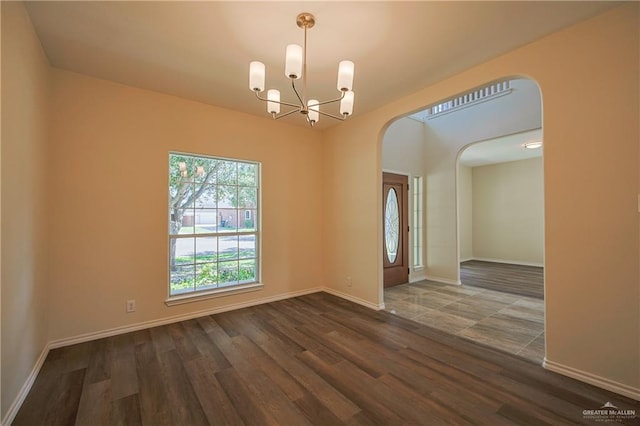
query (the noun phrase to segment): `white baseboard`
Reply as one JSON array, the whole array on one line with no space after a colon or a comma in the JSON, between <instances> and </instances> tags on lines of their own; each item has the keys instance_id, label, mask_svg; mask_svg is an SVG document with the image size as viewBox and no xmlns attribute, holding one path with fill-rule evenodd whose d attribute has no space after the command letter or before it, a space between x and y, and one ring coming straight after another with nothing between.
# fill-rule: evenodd
<instances>
[{"instance_id":1,"label":"white baseboard","mask_svg":"<svg viewBox=\"0 0 640 426\"><path fill-rule=\"evenodd\" d=\"M464 262L473 260L477 260L476 259L472 257L468 257L466 258L462 258L461 257L460 262Z\"/></svg>"},{"instance_id":2,"label":"white baseboard","mask_svg":"<svg viewBox=\"0 0 640 426\"><path fill-rule=\"evenodd\" d=\"M53 349L135 331L168 324L214 314L277 301L323 291L331 292L324 288L323 286L299 291L287 293L246 302L227 305L217 308L197 311L186 314L163 318L105 330L99 332L89 333L51 341L46 344L28 377L18 394L9 408L4 418L0 420L0 425L10 425L13 421L23 403L31 389L50 350ZM342 297L339 293L335 295Z\"/></svg>"},{"instance_id":3,"label":"white baseboard","mask_svg":"<svg viewBox=\"0 0 640 426\"><path fill-rule=\"evenodd\" d=\"M410 275L409 283L412 283L422 281L428 278L423 274L425 273L422 273L418 275L416 274Z\"/></svg>"},{"instance_id":4,"label":"white baseboard","mask_svg":"<svg viewBox=\"0 0 640 426\"><path fill-rule=\"evenodd\" d=\"M548 360L545 358L542 365L546 369L575 379L624 396L640 401L640 389L627 385L583 371Z\"/></svg>"},{"instance_id":5,"label":"white baseboard","mask_svg":"<svg viewBox=\"0 0 640 426\"><path fill-rule=\"evenodd\" d=\"M198 311L190 313L111 329L52 341L45 346L28 377L0 424L7 425L11 424L28 394L48 354L50 349L89 341L111 336L195 318L276 301L323 291L374 310L381 310L385 308L384 303L376 304L370 302L337 290L325 287L317 287L315 288L292 292L246 302L227 305L217 308ZM566 366L545 359L542 366L549 370L640 401L640 389L623 384ZM448 284L461 284L454 280L438 277L427 277L427 279Z\"/></svg>"},{"instance_id":6,"label":"white baseboard","mask_svg":"<svg viewBox=\"0 0 640 426\"><path fill-rule=\"evenodd\" d=\"M459 280L455 280L447 278L440 277L428 275L427 276L426 274L425 279L446 284L455 285L461 285L461 281Z\"/></svg>"},{"instance_id":7,"label":"white baseboard","mask_svg":"<svg viewBox=\"0 0 640 426\"><path fill-rule=\"evenodd\" d=\"M384 303L378 304L378 305L340 291L334 289L328 288L323 288L320 290L325 292L355 303L366 307L375 310L384 310Z\"/></svg>"},{"instance_id":8,"label":"white baseboard","mask_svg":"<svg viewBox=\"0 0 640 426\"><path fill-rule=\"evenodd\" d=\"M500 259L488 258L484 258L474 257L469 259L463 260L465 261L472 260L488 262L500 263L516 265L529 266L540 267L544 267L543 263L512 260Z\"/></svg>"},{"instance_id":9,"label":"white baseboard","mask_svg":"<svg viewBox=\"0 0 640 426\"><path fill-rule=\"evenodd\" d=\"M59 339L50 342L48 346L52 349L90 341L121 334L150 328L187 320L229 311L258 305L277 301L322 291L326 291L324 287L316 287L314 288L281 294L274 296L238 303L231 304L211 309L202 310L155 320L147 321L92 333L88 333L67 338Z\"/></svg>"},{"instance_id":10,"label":"white baseboard","mask_svg":"<svg viewBox=\"0 0 640 426\"><path fill-rule=\"evenodd\" d=\"M314 288L297 291L240 303L231 304L216 308L197 311L184 314L109 329L60 339L53 340L46 344L22 388L11 405L0 425L9 425L13 421L29 392L50 350L62 347L126 333L201 317L277 301L323 291L364 306L371 309L378 310L384 309L384 304L377 305L351 295L325 287L316 287Z\"/></svg>"},{"instance_id":11,"label":"white baseboard","mask_svg":"<svg viewBox=\"0 0 640 426\"><path fill-rule=\"evenodd\" d=\"M9 408L4 418L0 420L0 425L10 425L14 419L32 387L48 354L51 346L48 343L43 349L38 358L21 389Z\"/></svg>"}]
</instances>

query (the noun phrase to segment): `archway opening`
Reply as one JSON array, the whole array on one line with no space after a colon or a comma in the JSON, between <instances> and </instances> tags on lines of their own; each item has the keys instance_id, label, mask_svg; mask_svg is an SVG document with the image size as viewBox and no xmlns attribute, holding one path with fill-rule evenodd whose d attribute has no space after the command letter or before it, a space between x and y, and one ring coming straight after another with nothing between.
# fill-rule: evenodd
<instances>
[{"instance_id":1,"label":"archway opening","mask_svg":"<svg viewBox=\"0 0 640 426\"><path fill-rule=\"evenodd\" d=\"M544 356L544 299L543 271L544 225L542 149L528 149L523 146L526 142L542 141L542 116L541 95L536 82L522 77L492 82L427 106L423 110L395 121L388 127L382 142L382 171L406 175L409 182L409 227L407 231L410 264L408 283L384 289L385 308L394 314L542 363ZM527 248L524 240L532 242Z\"/></svg>"}]
</instances>

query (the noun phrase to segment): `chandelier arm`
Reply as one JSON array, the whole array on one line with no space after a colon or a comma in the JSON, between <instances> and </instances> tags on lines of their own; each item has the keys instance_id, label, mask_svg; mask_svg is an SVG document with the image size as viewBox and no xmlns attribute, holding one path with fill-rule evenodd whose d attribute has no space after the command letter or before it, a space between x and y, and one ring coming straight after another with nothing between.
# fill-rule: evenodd
<instances>
[{"instance_id":1,"label":"chandelier arm","mask_svg":"<svg viewBox=\"0 0 640 426\"><path fill-rule=\"evenodd\" d=\"M345 97L345 93L347 92L342 92L341 96L337 98L325 101L318 102L317 104L309 105L310 106L318 106L333 103L340 101Z\"/></svg>"},{"instance_id":2,"label":"chandelier arm","mask_svg":"<svg viewBox=\"0 0 640 426\"><path fill-rule=\"evenodd\" d=\"M343 121L347 118L348 114L344 114L341 118L341 116L337 116L332 114L321 111L318 111L320 114L328 117L342 121Z\"/></svg>"},{"instance_id":3,"label":"chandelier arm","mask_svg":"<svg viewBox=\"0 0 640 426\"><path fill-rule=\"evenodd\" d=\"M282 101L269 100L268 98L264 98L260 96L258 92L257 91L253 93L255 93L257 98L258 99L264 102L271 102L276 103L282 105L290 106L296 108L301 109L300 105L296 104L294 104Z\"/></svg>"},{"instance_id":4,"label":"chandelier arm","mask_svg":"<svg viewBox=\"0 0 640 426\"><path fill-rule=\"evenodd\" d=\"M295 107L295 108L287 112L276 115L272 118L276 119L279 119L287 116L300 111L300 107L298 106Z\"/></svg>"},{"instance_id":5,"label":"chandelier arm","mask_svg":"<svg viewBox=\"0 0 640 426\"><path fill-rule=\"evenodd\" d=\"M305 103L303 100L297 90L295 86L295 79L291 79L292 88L299 101L301 106L302 106L301 109L307 108L306 107ZM304 96L304 93L303 94Z\"/></svg>"}]
</instances>

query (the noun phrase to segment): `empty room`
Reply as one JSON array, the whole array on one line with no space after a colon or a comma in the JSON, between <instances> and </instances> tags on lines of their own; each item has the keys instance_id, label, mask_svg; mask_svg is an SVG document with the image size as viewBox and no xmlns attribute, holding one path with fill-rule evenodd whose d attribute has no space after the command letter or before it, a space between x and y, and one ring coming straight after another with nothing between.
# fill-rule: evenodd
<instances>
[{"instance_id":1,"label":"empty room","mask_svg":"<svg viewBox=\"0 0 640 426\"><path fill-rule=\"evenodd\" d=\"M0 421L4 425L593 424L595 422L637 423L640 399L640 5L637 2L1 2ZM470 331L451 333L421 318L391 313L394 301L384 289L388 274L402 286L430 279L438 290L418 289L416 296L433 306L449 294L463 294L465 260L533 262L543 270L542 319L531 334L531 343L541 336L535 358L490 342L467 319L471 308L455 299L445 313L466 319ZM538 160L537 227L529 229L542 244L533 261L510 249L492 255L484 242L523 234L496 231L480 215L461 211L459 164L473 143L537 129L545 150ZM455 131L470 130L470 121L455 121L465 94L482 94L481 105L515 101L525 89L518 82L527 80L539 96L533 116L517 108L473 123L473 139L451 140L435 122L448 120ZM506 180L513 187L519 182L515 177L493 178L497 165L475 166L465 172L473 188L466 198L480 209ZM410 135L426 142L420 155L390 147L388 137L404 120L412 120ZM419 173L384 165L390 150L407 163L421 161ZM430 107L457 110L422 123L410 117ZM509 302L508 313L520 321L531 313L526 303ZM519 331L519 322L503 320L505 333ZM398 147L410 141L396 131Z\"/></svg>"}]
</instances>

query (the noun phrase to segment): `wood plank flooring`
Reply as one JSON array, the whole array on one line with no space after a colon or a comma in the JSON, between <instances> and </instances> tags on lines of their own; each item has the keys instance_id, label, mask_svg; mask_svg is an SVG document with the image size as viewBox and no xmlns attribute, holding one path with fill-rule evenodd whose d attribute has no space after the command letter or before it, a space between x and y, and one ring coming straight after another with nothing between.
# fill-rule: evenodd
<instances>
[{"instance_id":1,"label":"wood plank flooring","mask_svg":"<svg viewBox=\"0 0 640 426\"><path fill-rule=\"evenodd\" d=\"M241 425L400 425L479 424L496 425L519 424L589 424L582 414L585 409L598 409L608 401L623 409L638 409L633 400L557 375L522 359L496 351L382 311L376 312L323 292L51 350L13 425Z\"/></svg>"},{"instance_id":2,"label":"wood plank flooring","mask_svg":"<svg viewBox=\"0 0 640 426\"><path fill-rule=\"evenodd\" d=\"M544 269L541 267L518 265L472 260L470 261L461 262L460 267L461 280L462 284L501 292L542 299L544 298Z\"/></svg>"}]
</instances>

